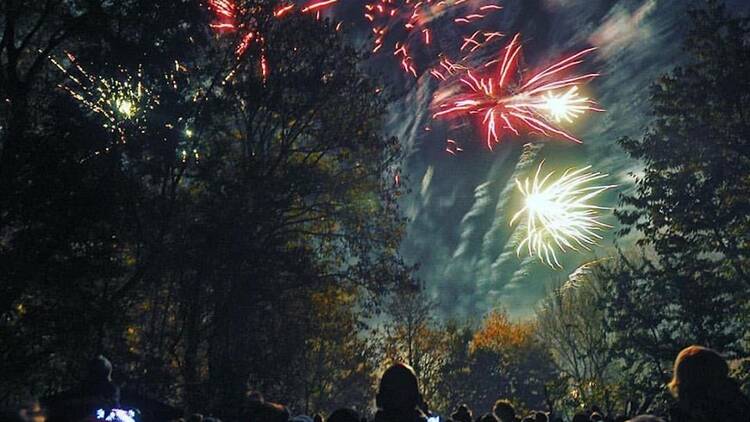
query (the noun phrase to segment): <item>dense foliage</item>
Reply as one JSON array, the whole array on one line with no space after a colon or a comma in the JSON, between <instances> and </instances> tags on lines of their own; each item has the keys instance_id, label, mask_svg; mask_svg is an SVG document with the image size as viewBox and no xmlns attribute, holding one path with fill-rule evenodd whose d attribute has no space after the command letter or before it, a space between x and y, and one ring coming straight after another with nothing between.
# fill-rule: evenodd
<instances>
[{"instance_id":1,"label":"dense foliage","mask_svg":"<svg viewBox=\"0 0 750 422\"><path fill-rule=\"evenodd\" d=\"M515 321L498 308L477 321L442 321L398 252L405 225L397 203L406 188L395 179L401 157L398 141L382 133L386 105L375 82L362 71L361 58L329 21L293 14L281 21L271 17L276 1L255 1L255 19L270 43L252 45L238 58L235 52L240 33L214 34L205 6L193 1L5 0L0 6L0 320L0 403L28 394L44 396L75 384L85 358L102 352L116 362L116 380L127 388L191 410L216 411L230 420L249 388L306 413L349 405L367 411L380 370L395 361L413 366L428 404L443 415L463 401L482 414L500 397L510 398L519 409L572 410L598 405L610 413L662 412L670 401L664 386L680 348L696 343L715 348L731 359L733 374L749 389L750 325L750 125L750 25L746 19L729 16L716 1L693 12L684 65L658 80L652 89L653 121L641 138L624 138L620 145L644 166L617 212L625 230L638 234L638 249L592 262L542 302L533 321ZM145 94L125 104L115 97L113 115L107 116L69 94L90 82L76 66L101 80L122 82L128 75L143 84Z\"/></svg>"},{"instance_id":2,"label":"dense foliage","mask_svg":"<svg viewBox=\"0 0 750 422\"><path fill-rule=\"evenodd\" d=\"M3 2L3 34L0 57L3 106L1 134L0 291L0 348L3 398L28 390L40 396L75 383L82 357L102 352L114 360L127 387L202 409L235 408L249 385L275 397L309 407L364 400L370 390L372 372L357 331L376 299L408 277L397 251L403 225L396 202L400 187L392 182L399 160L398 142L380 134L384 105L358 67L360 58L328 23L297 15L281 22L268 18L268 78L259 70L260 50L253 48L237 59L231 39L212 36L206 11L198 2ZM112 120L67 93L91 82L82 71L99 80L137 79L145 91L123 106L117 98ZM339 367L340 361L363 365L353 372ZM69 78L52 64L53 59L78 79ZM270 2L257 15L273 13Z\"/></svg>"}]
</instances>

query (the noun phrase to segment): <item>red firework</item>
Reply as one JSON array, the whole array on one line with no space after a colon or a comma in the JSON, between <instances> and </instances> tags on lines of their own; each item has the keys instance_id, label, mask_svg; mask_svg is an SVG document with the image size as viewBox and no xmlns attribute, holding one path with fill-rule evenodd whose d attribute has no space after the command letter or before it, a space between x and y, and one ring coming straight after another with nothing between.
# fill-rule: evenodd
<instances>
[{"instance_id":1,"label":"red firework","mask_svg":"<svg viewBox=\"0 0 750 422\"><path fill-rule=\"evenodd\" d=\"M208 0L208 6L214 16L214 21L210 26L218 32L222 33L229 32L238 32L242 34L235 48L235 55L238 59L242 57L253 42L259 43L260 49L260 66L263 79L267 78L269 72L265 50L265 44L266 40L255 24L243 22L245 20L256 23L255 19L242 19L252 15L249 10L245 9L246 4L241 0ZM337 3L339 0L314 0L308 2L303 6L299 8L300 13L315 13L319 19L321 11ZM294 2L284 2L273 11L273 18L282 19L287 15L294 12L298 7Z\"/></svg>"},{"instance_id":2,"label":"red firework","mask_svg":"<svg viewBox=\"0 0 750 422\"><path fill-rule=\"evenodd\" d=\"M486 143L490 149L506 135L520 135L520 130L539 133L545 136L557 136L578 143L582 142L559 126L562 120L572 122L573 118L587 111L602 111L594 101L578 96L578 88L598 76L599 73L569 74L575 67L582 63L585 56L592 52L595 48L586 49L560 60L536 73L526 75L517 67L523 53L518 33L504 49L502 56L485 64L478 70L470 70L446 61L440 62L443 72L439 74L445 79L445 74L454 77L445 89L437 92L435 98L444 98L437 102L437 110L433 115L434 119L449 119L471 117L479 117L486 133ZM485 76L477 76L486 69L497 65L497 70Z\"/></svg>"},{"instance_id":3,"label":"red firework","mask_svg":"<svg viewBox=\"0 0 750 422\"><path fill-rule=\"evenodd\" d=\"M365 18L372 24L372 31L375 37L373 53L385 51L397 57L400 61L401 68L406 72L416 77L417 72L413 50L418 49L423 49L432 45L436 30L446 23L444 21L439 24L435 22L452 8L462 8L454 13L466 13L454 19L452 24L462 26L479 22L502 7L495 4L490 4L486 1L462 0L372 0L365 5ZM478 31L473 35L475 44L471 47L477 48L487 41L501 34ZM483 34L496 34L488 36Z\"/></svg>"}]
</instances>

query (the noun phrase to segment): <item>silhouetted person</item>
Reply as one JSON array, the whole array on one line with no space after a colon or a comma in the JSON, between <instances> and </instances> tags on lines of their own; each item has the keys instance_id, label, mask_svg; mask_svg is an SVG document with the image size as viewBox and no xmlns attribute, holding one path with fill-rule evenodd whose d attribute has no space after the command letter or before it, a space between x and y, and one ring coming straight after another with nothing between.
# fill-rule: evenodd
<instances>
[{"instance_id":1,"label":"silhouetted person","mask_svg":"<svg viewBox=\"0 0 750 422\"><path fill-rule=\"evenodd\" d=\"M599 422L604 420L603 416L597 411L594 411L589 418L590 421L595 422Z\"/></svg>"},{"instance_id":2,"label":"silhouetted person","mask_svg":"<svg viewBox=\"0 0 750 422\"><path fill-rule=\"evenodd\" d=\"M725 359L714 350L699 346L689 346L681 351L676 358L673 371L673 377L668 386L677 401L677 406L672 409L671 422L677 422L750 422L750 400L744 396L735 382L729 376L729 369Z\"/></svg>"},{"instance_id":3,"label":"silhouetted person","mask_svg":"<svg viewBox=\"0 0 750 422\"><path fill-rule=\"evenodd\" d=\"M427 422L425 414L427 407L424 403L420 392L416 375L411 367L401 363L390 366L384 373L380 381L378 392L376 396L376 405L378 409L375 415L374 422Z\"/></svg>"},{"instance_id":4,"label":"silhouetted person","mask_svg":"<svg viewBox=\"0 0 750 422\"><path fill-rule=\"evenodd\" d=\"M487 413L485 414L479 418L479 422L498 422L498 419L495 414L491 413Z\"/></svg>"},{"instance_id":5,"label":"silhouetted person","mask_svg":"<svg viewBox=\"0 0 750 422\"><path fill-rule=\"evenodd\" d=\"M313 416L313 422L324 422L324 420L323 416L319 413L318 413ZM360 421L356 421L354 422L358 422Z\"/></svg>"},{"instance_id":6,"label":"silhouetted person","mask_svg":"<svg viewBox=\"0 0 750 422\"><path fill-rule=\"evenodd\" d=\"M589 417L584 413L576 413L573 417L571 421L574 422L589 422Z\"/></svg>"},{"instance_id":7,"label":"silhouetted person","mask_svg":"<svg viewBox=\"0 0 750 422\"><path fill-rule=\"evenodd\" d=\"M507 400L501 399L496 401L493 410L494 415L498 418L500 422L518 422L519 420L516 416L515 410L512 404Z\"/></svg>"},{"instance_id":8,"label":"silhouetted person","mask_svg":"<svg viewBox=\"0 0 750 422\"><path fill-rule=\"evenodd\" d=\"M348 408L340 408L336 410L328 417L327 422L360 422L360 415L355 410Z\"/></svg>"},{"instance_id":9,"label":"silhouetted person","mask_svg":"<svg viewBox=\"0 0 750 422\"><path fill-rule=\"evenodd\" d=\"M473 422L473 415L471 411L466 404L461 404L457 409L451 416L451 419L456 422Z\"/></svg>"},{"instance_id":10,"label":"silhouetted person","mask_svg":"<svg viewBox=\"0 0 750 422\"><path fill-rule=\"evenodd\" d=\"M48 397L42 400L42 404L48 409L48 422L59 422L78 421L85 418L95 416L97 409L109 409L119 407L120 392L118 387L111 380L112 366L108 359L100 355L88 362L83 380L77 386L56 395Z\"/></svg>"}]
</instances>

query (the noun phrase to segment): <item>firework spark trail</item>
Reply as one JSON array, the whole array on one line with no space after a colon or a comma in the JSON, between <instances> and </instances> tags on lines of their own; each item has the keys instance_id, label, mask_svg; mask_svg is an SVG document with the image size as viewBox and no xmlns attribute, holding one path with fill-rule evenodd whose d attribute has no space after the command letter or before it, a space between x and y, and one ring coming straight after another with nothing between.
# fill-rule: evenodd
<instances>
[{"instance_id":1,"label":"firework spark trail","mask_svg":"<svg viewBox=\"0 0 750 422\"><path fill-rule=\"evenodd\" d=\"M301 9L302 13L316 12L321 10L338 2L338 0L322 0L320 1L316 1L309 4Z\"/></svg>"},{"instance_id":2,"label":"firework spark trail","mask_svg":"<svg viewBox=\"0 0 750 422\"><path fill-rule=\"evenodd\" d=\"M364 18L371 23L371 29L375 38L374 42L373 53L384 51L397 57L400 62L400 67L407 73L417 77L416 60L414 52L418 50L421 56L439 55L444 52L435 52L432 47L436 31L446 26L443 21L437 24L436 20L452 10L465 15L454 19L451 23L461 27L481 22L492 13L502 9L500 5L489 3L485 0L480 1L468 0L371 0L365 6ZM471 53L487 42L501 34L496 32L476 31L473 36ZM442 71L434 69L429 72L437 78L441 79ZM462 33L464 28L458 28Z\"/></svg>"},{"instance_id":3,"label":"firework spark trail","mask_svg":"<svg viewBox=\"0 0 750 422\"><path fill-rule=\"evenodd\" d=\"M616 185L590 186L585 185L609 176L598 172L588 172L590 165L579 170L568 169L557 179L548 184L556 172L552 172L540 178L543 162L539 166L532 180L527 178L523 183L516 178L516 184L524 199L524 207L511 218L511 226L523 215L526 221L526 231L525 236L516 249L516 253L520 255L525 246L530 256L535 256L550 267L562 268L557 257L556 249L563 253L569 249L577 251L581 249L590 250L590 246L594 245L602 238L597 232L612 227L599 221L598 211L611 209L590 204L589 201L606 190L616 187Z\"/></svg>"},{"instance_id":4,"label":"firework spark trail","mask_svg":"<svg viewBox=\"0 0 750 422\"><path fill-rule=\"evenodd\" d=\"M57 86L67 93L85 109L103 119L102 127L115 136L114 140L106 142L104 147L82 158L81 163L99 154L111 152L115 145L127 144L131 137L146 133L150 129L162 127L175 132L183 149L180 158L183 163L187 162L187 149L192 149L192 156L197 162L199 158L198 148L189 147L195 134L193 126L195 115L185 115L170 113L156 113L157 119L151 112L163 104L159 93L168 90L179 92L189 81L187 68L177 60L174 61L174 68L162 74L155 80L151 79L156 85L148 84L143 72L143 68L139 66L136 72L130 72L121 67L117 67L115 76L102 76L94 74L85 68L72 53L66 52L66 60L58 60L53 57L48 57L51 63L60 70L67 79ZM199 100L200 91L196 91L191 101L196 104Z\"/></svg>"},{"instance_id":5,"label":"firework spark trail","mask_svg":"<svg viewBox=\"0 0 750 422\"><path fill-rule=\"evenodd\" d=\"M453 76L453 83L448 84L448 88L436 93L435 99L442 97L447 99L438 102L436 111L433 115L433 119L479 116L484 127L486 144L491 149L507 134L520 135L520 129L530 132L536 132L545 136L557 136L578 143L582 142L558 125L562 121L569 122L586 111L602 111L594 101L577 95L579 87L597 77L598 73L575 74L571 76L566 74L575 69L594 48L586 49L558 61L526 79L519 68L522 52L520 34L516 34L505 48L501 57L485 64L477 70L466 70L454 67L445 68L446 72ZM486 69L497 65L497 70L486 76L478 76Z\"/></svg>"},{"instance_id":6,"label":"firework spark trail","mask_svg":"<svg viewBox=\"0 0 750 422\"><path fill-rule=\"evenodd\" d=\"M66 52L67 59L75 70L75 74L52 57L50 60L72 83L58 85L88 110L99 115L104 118L103 128L118 135L118 142L126 143L126 131L133 129L142 132L146 110L151 110L158 101L142 83L143 75L140 67L134 77L120 68L121 78L100 78L86 71L82 65L78 63L74 55Z\"/></svg>"},{"instance_id":7,"label":"firework spark trail","mask_svg":"<svg viewBox=\"0 0 750 422\"><path fill-rule=\"evenodd\" d=\"M557 295L562 295L565 291L572 290L579 288L588 278L592 274L595 267L603 262L609 261L613 259L612 257L605 257L589 261L584 263L578 267L569 275L567 279L557 290Z\"/></svg>"},{"instance_id":8,"label":"firework spark trail","mask_svg":"<svg viewBox=\"0 0 750 422\"><path fill-rule=\"evenodd\" d=\"M208 0L208 7L214 17L214 22L209 25L220 34L229 33L236 33L240 34L234 50L235 56L238 60L243 57L251 45L256 42L259 46L259 63L262 79L266 80L270 72L266 50L266 36L258 29L257 18L258 13L254 13L258 6L251 7L239 0ZM314 0L299 9L301 14L314 13L319 19L321 11L336 4L340 0ZM299 7L294 3L287 3L277 8L272 12L273 18L279 20L294 12ZM236 73L234 69L227 75L226 81L231 79ZM341 25L336 25L338 30Z\"/></svg>"}]
</instances>

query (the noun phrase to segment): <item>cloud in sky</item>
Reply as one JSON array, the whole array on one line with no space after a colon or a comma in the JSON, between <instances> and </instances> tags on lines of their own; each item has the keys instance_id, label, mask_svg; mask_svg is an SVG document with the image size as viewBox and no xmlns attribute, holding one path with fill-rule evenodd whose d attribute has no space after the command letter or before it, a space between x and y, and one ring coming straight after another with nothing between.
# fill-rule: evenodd
<instances>
[{"instance_id":1,"label":"cloud in sky","mask_svg":"<svg viewBox=\"0 0 750 422\"><path fill-rule=\"evenodd\" d=\"M555 271L526 256L517 257L515 250L521 232L509 227L509 220L517 208L519 199L513 182L517 178L525 178L543 158L549 169L592 165L594 170L611 174L603 183L620 184L619 192L631 190L632 179L627 173L640 171L640 165L627 157L615 142L622 136L638 136L649 123L649 87L659 75L669 72L682 60L681 43L687 20L686 10L691 2L682 0L526 0L519 2L505 2L497 28L509 33L522 32L528 65L533 66L590 45L597 46L596 67L602 74L585 92L598 99L607 112L586 117L574 130L584 141L585 145L575 145L555 140L524 147L525 139L509 139L488 152L478 136L466 128L458 128L467 140L466 152L455 157L444 152L447 133L437 127L427 133L424 128L430 121L429 105L435 86L426 75L420 78L392 108L388 129L403 140L409 154L404 169L415 189L403 202L410 222L401 251L407 259L421 264L420 275L445 316L477 318L500 305L517 317L529 316L552 282L563 280L583 263L611 253L614 241L613 230L599 248L587 253L564 255L564 271ZM610 192L603 196L603 205L613 207L617 205L617 192ZM738 0L729 3L736 9L749 10L750 4ZM632 244L632 235L619 243ZM615 224L615 219L610 215L604 222Z\"/></svg>"},{"instance_id":2,"label":"cloud in sky","mask_svg":"<svg viewBox=\"0 0 750 422\"><path fill-rule=\"evenodd\" d=\"M642 42L650 36L650 28L652 27L645 22L645 18L656 9L657 4L657 0L648 0L638 7L633 11L628 10L627 6L616 5L610 10L601 25L593 32L589 38L590 43L599 48L599 54L606 57L610 57L618 51L627 48L637 42Z\"/></svg>"}]
</instances>

